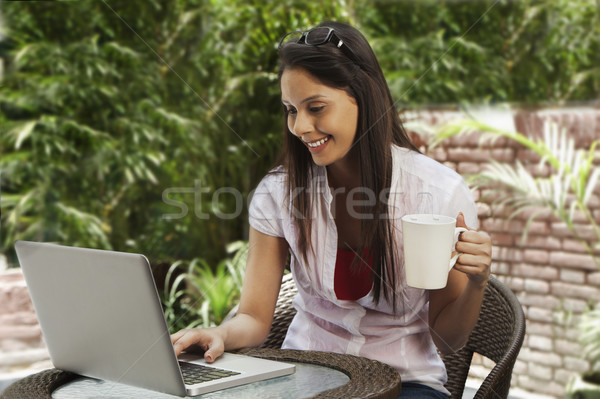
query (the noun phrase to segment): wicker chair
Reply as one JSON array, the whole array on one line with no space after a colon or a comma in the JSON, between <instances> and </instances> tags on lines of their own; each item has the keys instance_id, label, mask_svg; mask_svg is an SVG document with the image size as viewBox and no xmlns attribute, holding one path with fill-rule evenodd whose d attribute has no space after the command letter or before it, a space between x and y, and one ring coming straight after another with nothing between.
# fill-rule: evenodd
<instances>
[{"instance_id":1,"label":"wicker chair","mask_svg":"<svg viewBox=\"0 0 600 399\"><path fill-rule=\"evenodd\" d=\"M448 380L446 387L455 399L462 397L472 358L474 353L478 353L494 361L496 365L490 372L479 388L474 397L476 399L491 398L495 399L507 397L509 389L513 367L523 342L525 331L525 320L522 308L514 294L503 284L497 279L492 276L487 286L479 319L465 347L453 354L443 357L448 373ZM269 348L280 348L289 325L295 313L291 303L297 291L290 274L286 274L283 280L270 333L262 346Z\"/></svg>"}]
</instances>

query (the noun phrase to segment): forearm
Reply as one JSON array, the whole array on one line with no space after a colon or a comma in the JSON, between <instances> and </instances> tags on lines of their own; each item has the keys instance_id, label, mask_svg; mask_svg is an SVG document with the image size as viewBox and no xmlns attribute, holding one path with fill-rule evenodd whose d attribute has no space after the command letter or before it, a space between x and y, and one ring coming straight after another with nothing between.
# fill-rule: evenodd
<instances>
[{"instance_id":1,"label":"forearm","mask_svg":"<svg viewBox=\"0 0 600 399\"><path fill-rule=\"evenodd\" d=\"M258 319L249 314L239 313L234 317L216 328L222 336L225 350L233 350L248 347L253 347L258 346L263 343L267 336L270 329L270 324L263 323Z\"/></svg>"},{"instance_id":2,"label":"forearm","mask_svg":"<svg viewBox=\"0 0 600 399\"><path fill-rule=\"evenodd\" d=\"M447 304L437 317L434 325L431 326L431 334L435 344L442 353L451 353L458 350L464 346L478 319L485 289L485 284L479 284L472 281L468 281L460 295L453 301Z\"/></svg>"}]
</instances>

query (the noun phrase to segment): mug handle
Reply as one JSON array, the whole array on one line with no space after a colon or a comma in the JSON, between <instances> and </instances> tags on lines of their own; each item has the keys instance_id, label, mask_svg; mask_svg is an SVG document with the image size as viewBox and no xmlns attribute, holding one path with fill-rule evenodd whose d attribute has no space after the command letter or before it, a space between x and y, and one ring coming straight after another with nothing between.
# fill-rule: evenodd
<instances>
[{"instance_id":1,"label":"mug handle","mask_svg":"<svg viewBox=\"0 0 600 399\"><path fill-rule=\"evenodd\" d=\"M455 228L454 237L454 241L458 241L458 236L463 232L468 231L468 229L463 227L457 227ZM451 258L449 264L449 271L453 268L457 261L458 257L461 253L458 253Z\"/></svg>"}]
</instances>

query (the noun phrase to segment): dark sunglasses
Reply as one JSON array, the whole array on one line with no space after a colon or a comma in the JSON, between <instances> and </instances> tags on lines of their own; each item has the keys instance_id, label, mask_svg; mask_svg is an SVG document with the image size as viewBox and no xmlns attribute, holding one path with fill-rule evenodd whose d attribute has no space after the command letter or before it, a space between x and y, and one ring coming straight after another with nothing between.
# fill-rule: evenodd
<instances>
[{"instance_id":1,"label":"dark sunglasses","mask_svg":"<svg viewBox=\"0 0 600 399\"><path fill-rule=\"evenodd\" d=\"M352 50L336 35L333 28L327 27L318 27L305 31L292 31L283 36L279 44L278 49L281 49L285 44L292 43L304 44L308 46L319 46L331 42L345 54L351 61L360 66L362 65L358 61L356 56Z\"/></svg>"}]
</instances>

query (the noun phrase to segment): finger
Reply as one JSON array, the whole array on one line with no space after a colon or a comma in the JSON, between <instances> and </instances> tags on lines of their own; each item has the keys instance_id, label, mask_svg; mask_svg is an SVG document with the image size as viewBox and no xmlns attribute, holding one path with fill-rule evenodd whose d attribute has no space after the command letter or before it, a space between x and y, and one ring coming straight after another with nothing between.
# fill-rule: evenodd
<instances>
[{"instance_id":1,"label":"finger","mask_svg":"<svg viewBox=\"0 0 600 399\"><path fill-rule=\"evenodd\" d=\"M205 351L204 357L207 362L210 363L214 362L217 358L223 354L224 350L224 348L220 340L213 340L213 341L209 346L208 350Z\"/></svg>"},{"instance_id":2,"label":"finger","mask_svg":"<svg viewBox=\"0 0 600 399\"><path fill-rule=\"evenodd\" d=\"M479 231L470 230L470 231L463 232L461 235L461 241L465 241L474 243L485 244L490 244L491 246L491 239L487 233Z\"/></svg>"},{"instance_id":3,"label":"finger","mask_svg":"<svg viewBox=\"0 0 600 399\"><path fill-rule=\"evenodd\" d=\"M465 254L478 255L491 256L491 246L486 245L482 244L465 241L458 241L455 247L457 252Z\"/></svg>"},{"instance_id":4,"label":"finger","mask_svg":"<svg viewBox=\"0 0 600 399\"><path fill-rule=\"evenodd\" d=\"M175 333L170 336L172 343L174 343L179 339L188 331L186 328Z\"/></svg>"},{"instance_id":5,"label":"finger","mask_svg":"<svg viewBox=\"0 0 600 399\"><path fill-rule=\"evenodd\" d=\"M474 255L462 253L459 256L456 264L457 268L464 267L474 267L480 269L489 269L490 265L490 257L486 255Z\"/></svg>"},{"instance_id":6,"label":"finger","mask_svg":"<svg viewBox=\"0 0 600 399\"><path fill-rule=\"evenodd\" d=\"M457 216L456 221L456 226L459 227L467 228L467 226L465 220L464 215L461 211Z\"/></svg>"},{"instance_id":7,"label":"finger","mask_svg":"<svg viewBox=\"0 0 600 399\"><path fill-rule=\"evenodd\" d=\"M206 350L211 339L200 331L194 330L187 330L182 336L173 343L174 348L177 356L183 351L194 346Z\"/></svg>"}]
</instances>

